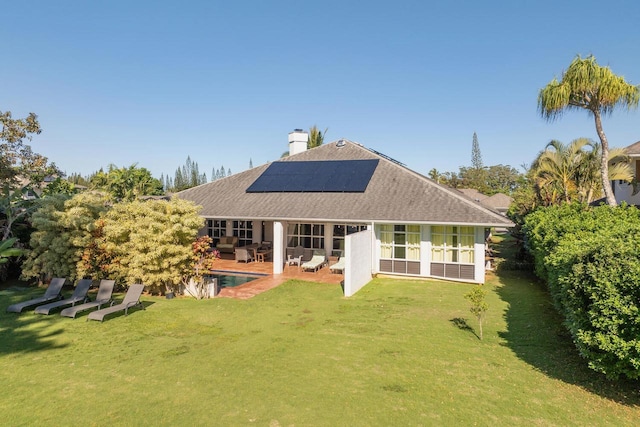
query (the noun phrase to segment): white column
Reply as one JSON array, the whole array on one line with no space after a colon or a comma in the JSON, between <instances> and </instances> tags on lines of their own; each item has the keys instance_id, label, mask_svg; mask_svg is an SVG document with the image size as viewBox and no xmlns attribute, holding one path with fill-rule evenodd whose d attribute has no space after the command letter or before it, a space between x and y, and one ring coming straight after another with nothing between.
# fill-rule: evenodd
<instances>
[{"instance_id":1,"label":"white column","mask_svg":"<svg viewBox=\"0 0 640 427\"><path fill-rule=\"evenodd\" d=\"M484 227L476 227L474 251L475 267L474 275L475 277L475 282L484 284L485 278L485 250L484 231Z\"/></svg>"},{"instance_id":2,"label":"white column","mask_svg":"<svg viewBox=\"0 0 640 427\"><path fill-rule=\"evenodd\" d=\"M420 276L427 277L431 276L431 251L432 247L431 234L431 225L421 225L422 234L421 232L420 263L420 269L421 271Z\"/></svg>"},{"instance_id":3,"label":"white column","mask_svg":"<svg viewBox=\"0 0 640 427\"><path fill-rule=\"evenodd\" d=\"M273 274L282 274L283 270L285 253L285 245L284 226L281 221L273 221Z\"/></svg>"}]
</instances>

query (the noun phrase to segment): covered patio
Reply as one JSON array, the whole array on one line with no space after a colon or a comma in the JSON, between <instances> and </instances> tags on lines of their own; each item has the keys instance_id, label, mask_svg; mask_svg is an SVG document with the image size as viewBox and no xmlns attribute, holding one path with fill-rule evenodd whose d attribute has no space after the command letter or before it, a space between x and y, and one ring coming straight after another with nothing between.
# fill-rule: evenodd
<instances>
[{"instance_id":1,"label":"covered patio","mask_svg":"<svg viewBox=\"0 0 640 427\"><path fill-rule=\"evenodd\" d=\"M232 254L222 254L222 258L215 261L215 266L214 270L215 274L231 274L237 273L250 275L252 273L264 274L268 275L238 286L232 287L223 287L219 292L218 297L224 297L242 299L247 299L266 291L276 287L287 280L294 279L310 281L331 284L340 284L344 278L343 274L339 274L331 273L330 269L326 266L315 272L304 271L296 265L291 266L285 265L282 274L273 275L273 262L237 262ZM336 260L330 260L330 265L336 262Z\"/></svg>"}]
</instances>

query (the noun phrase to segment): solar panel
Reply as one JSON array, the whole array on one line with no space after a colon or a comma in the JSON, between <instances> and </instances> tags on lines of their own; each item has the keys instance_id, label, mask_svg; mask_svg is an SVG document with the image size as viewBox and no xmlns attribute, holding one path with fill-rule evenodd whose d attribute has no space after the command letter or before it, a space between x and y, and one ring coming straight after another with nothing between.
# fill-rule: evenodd
<instances>
[{"instance_id":1,"label":"solar panel","mask_svg":"<svg viewBox=\"0 0 640 427\"><path fill-rule=\"evenodd\" d=\"M287 192L364 192L378 164L379 159L368 159L366 160L337 160L315 161L286 161L274 162L247 188L246 193Z\"/></svg>"}]
</instances>

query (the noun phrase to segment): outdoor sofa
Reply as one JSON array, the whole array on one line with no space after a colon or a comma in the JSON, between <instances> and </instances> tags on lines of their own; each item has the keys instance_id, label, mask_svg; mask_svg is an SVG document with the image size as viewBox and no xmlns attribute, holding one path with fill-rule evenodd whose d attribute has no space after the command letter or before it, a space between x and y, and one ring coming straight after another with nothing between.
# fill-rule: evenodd
<instances>
[{"instance_id":1,"label":"outdoor sofa","mask_svg":"<svg viewBox=\"0 0 640 427\"><path fill-rule=\"evenodd\" d=\"M234 236L222 236L215 248L221 253L233 253L238 244L238 237Z\"/></svg>"}]
</instances>

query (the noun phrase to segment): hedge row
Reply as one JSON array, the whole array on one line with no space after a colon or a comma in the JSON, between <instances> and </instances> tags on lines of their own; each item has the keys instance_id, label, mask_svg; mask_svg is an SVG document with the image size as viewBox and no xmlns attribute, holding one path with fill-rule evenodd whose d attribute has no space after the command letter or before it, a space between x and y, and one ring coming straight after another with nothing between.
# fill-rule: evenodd
<instances>
[{"instance_id":1,"label":"hedge row","mask_svg":"<svg viewBox=\"0 0 640 427\"><path fill-rule=\"evenodd\" d=\"M612 378L623 376L630 378L640 378L640 210L626 206L616 207L602 206L594 208L573 204L540 209L527 217L524 228L530 250L534 258L536 274L547 283L554 304L564 317L565 323L581 355L587 359L590 367Z\"/></svg>"}]
</instances>

